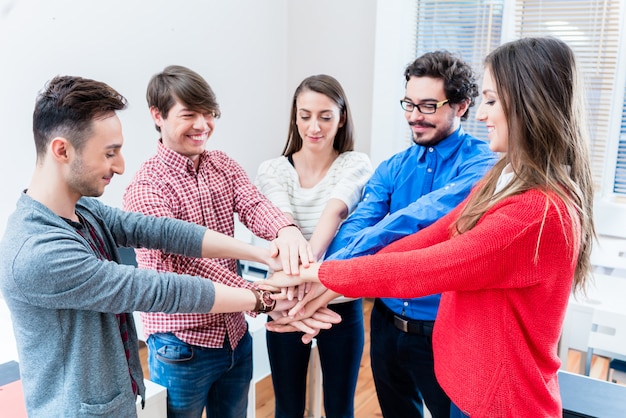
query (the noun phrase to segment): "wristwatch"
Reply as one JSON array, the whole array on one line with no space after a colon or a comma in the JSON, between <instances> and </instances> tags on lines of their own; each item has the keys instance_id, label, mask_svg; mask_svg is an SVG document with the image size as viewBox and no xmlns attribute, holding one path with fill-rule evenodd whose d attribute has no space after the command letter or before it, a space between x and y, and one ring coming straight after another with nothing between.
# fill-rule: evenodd
<instances>
[{"instance_id":1,"label":"wristwatch","mask_svg":"<svg viewBox=\"0 0 626 418\"><path fill-rule=\"evenodd\" d=\"M275 308L276 304L276 300L271 298L272 292L267 290L260 289L255 287L255 288L250 289L254 294L256 298L256 302L254 312L261 313L266 313L270 312Z\"/></svg>"}]
</instances>

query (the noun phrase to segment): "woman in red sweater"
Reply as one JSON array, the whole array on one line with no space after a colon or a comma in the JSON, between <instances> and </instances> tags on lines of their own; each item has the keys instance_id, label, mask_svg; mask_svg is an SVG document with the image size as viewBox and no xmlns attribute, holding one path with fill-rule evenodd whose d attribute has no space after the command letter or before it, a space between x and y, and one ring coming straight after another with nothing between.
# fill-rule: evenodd
<instances>
[{"instance_id":1,"label":"woman in red sweater","mask_svg":"<svg viewBox=\"0 0 626 418\"><path fill-rule=\"evenodd\" d=\"M552 38L525 38L502 45L486 57L481 104L476 117L487 124L491 150L503 153L500 161L462 204L430 227L393 243L375 255L346 260L325 262L301 270L299 278L276 273L267 283L280 287L306 281L319 281L328 289L350 297L391 297L410 298L443 292L433 336L436 373L441 385L453 401L454 416L489 417L556 417L562 414L557 377L560 362L557 353L557 346L570 292L583 288L590 268L589 258L594 228L592 218L593 191L587 148L587 137L581 87L572 50L562 41Z\"/></svg>"}]
</instances>

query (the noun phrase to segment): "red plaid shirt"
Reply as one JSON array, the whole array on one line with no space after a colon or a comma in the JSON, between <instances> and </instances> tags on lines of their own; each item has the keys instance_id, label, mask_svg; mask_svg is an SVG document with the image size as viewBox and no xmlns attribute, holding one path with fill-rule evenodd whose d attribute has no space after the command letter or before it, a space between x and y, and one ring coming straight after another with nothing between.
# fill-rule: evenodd
<instances>
[{"instance_id":1,"label":"red plaid shirt","mask_svg":"<svg viewBox=\"0 0 626 418\"><path fill-rule=\"evenodd\" d=\"M197 172L191 160L167 148L159 141L157 154L142 165L124 194L124 206L126 210L157 216L164 216L193 222L230 236L234 236L234 213L238 213L241 222L257 236L269 240L276 238L279 229L292 224L287 217L256 189L241 166L221 151L206 151L201 155L199 167ZM235 348L247 329L244 313L220 314L183 313L179 314L151 313L141 313L145 337L153 333L172 332L181 340L193 345L214 348L222 348L227 333L231 347ZM156 250L137 249L137 264L142 268L201 276L230 286L250 288L251 284L236 274L236 261L232 259L202 259L185 257Z\"/></svg>"}]
</instances>

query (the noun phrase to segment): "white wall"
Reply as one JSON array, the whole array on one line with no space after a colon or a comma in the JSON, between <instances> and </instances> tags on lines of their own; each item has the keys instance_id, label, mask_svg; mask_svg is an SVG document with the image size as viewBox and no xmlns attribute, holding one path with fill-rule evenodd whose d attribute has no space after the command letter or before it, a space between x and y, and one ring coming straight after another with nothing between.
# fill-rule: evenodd
<instances>
[{"instance_id":1,"label":"white wall","mask_svg":"<svg viewBox=\"0 0 626 418\"><path fill-rule=\"evenodd\" d=\"M288 1L287 28L287 87L290 103L295 89L302 79L310 75L324 73L332 75L341 83L347 95L355 124L355 146L357 150L370 153L370 135L372 115L372 93L374 62L374 47L376 23L376 0L354 0L348 1L324 0L322 1ZM284 117L285 133L288 126L288 117Z\"/></svg>"},{"instance_id":2,"label":"white wall","mask_svg":"<svg viewBox=\"0 0 626 418\"><path fill-rule=\"evenodd\" d=\"M407 65L415 59L415 24L417 17L416 5L414 0L395 0L391 2L377 2L377 25L375 43L375 52L372 103L371 144L370 153L374 166L412 144L412 136L399 102L405 95L405 82L404 71Z\"/></svg>"},{"instance_id":3,"label":"white wall","mask_svg":"<svg viewBox=\"0 0 626 418\"><path fill-rule=\"evenodd\" d=\"M130 107L119 114L124 127L126 168L125 175L115 178L101 199L110 204L119 207L124 189L141 162L154 153L158 136L152 125L145 101L145 87L151 75L170 64L180 64L190 67L205 77L216 93L223 115L209 144L210 148L222 149L243 165L252 178L260 161L279 155L283 147L287 132L290 101L295 88L302 78L315 73L327 73L336 77L346 89L356 123L358 150L368 152L370 147L376 0L321 0L313 2L297 0L204 0L173 3L165 0L92 2L77 0L0 0L0 125L3 129L0 161L0 235L21 191L28 186L35 160L31 126L34 101L37 93L49 79L59 74L78 75L106 82L128 98Z\"/></svg>"}]
</instances>

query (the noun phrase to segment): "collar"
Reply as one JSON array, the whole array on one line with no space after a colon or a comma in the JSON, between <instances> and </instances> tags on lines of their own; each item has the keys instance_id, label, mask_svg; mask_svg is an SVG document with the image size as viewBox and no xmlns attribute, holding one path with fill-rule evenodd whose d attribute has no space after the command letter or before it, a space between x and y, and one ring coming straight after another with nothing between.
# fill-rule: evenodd
<instances>
[{"instance_id":1,"label":"collar","mask_svg":"<svg viewBox=\"0 0 626 418\"><path fill-rule=\"evenodd\" d=\"M458 129L435 145L431 146L425 146L417 144L413 144L418 148L417 153L417 159L420 160L428 149L433 148L438 155L444 161L456 153L459 148L463 145L466 134L460 125Z\"/></svg>"},{"instance_id":2,"label":"collar","mask_svg":"<svg viewBox=\"0 0 626 418\"><path fill-rule=\"evenodd\" d=\"M499 192L506 186L510 183L513 178L515 174L510 163L509 162L503 169L497 181L496 187L494 193L495 194Z\"/></svg>"},{"instance_id":3,"label":"collar","mask_svg":"<svg viewBox=\"0 0 626 418\"><path fill-rule=\"evenodd\" d=\"M189 158L178 153L167 147L163 144L161 139L158 140L157 157L165 164L175 170L181 172L196 172L194 164ZM208 153L206 150L200 155L200 164L201 166Z\"/></svg>"}]
</instances>

